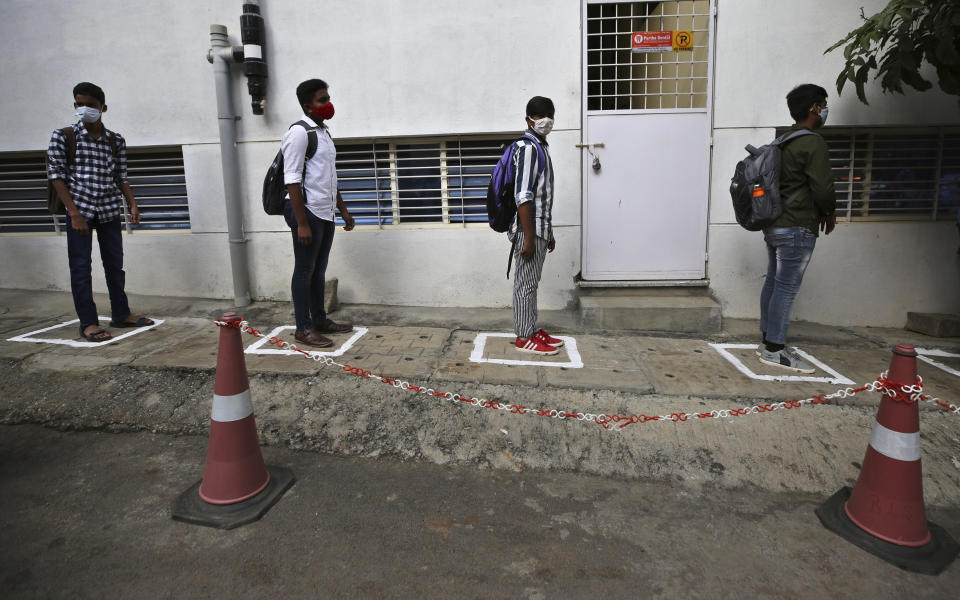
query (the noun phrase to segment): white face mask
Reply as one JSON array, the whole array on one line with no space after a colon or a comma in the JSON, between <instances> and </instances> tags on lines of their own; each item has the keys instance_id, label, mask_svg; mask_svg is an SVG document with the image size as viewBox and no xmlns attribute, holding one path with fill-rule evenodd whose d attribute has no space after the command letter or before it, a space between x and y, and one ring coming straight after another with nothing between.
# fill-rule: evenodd
<instances>
[{"instance_id":1,"label":"white face mask","mask_svg":"<svg viewBox=\"0 0 960 600\"><path fill-rule=\"evenodd\" d=\"M533 121L534 124L532 128L538 135L545 137L552 131L554 120L548 117L544 117L544 118Z\"/></svg>"},{"instance_id":2,"label":"white face mask","mask_svg":"<svg viewBox=\"0 0 960 600\"><path fill-rule=\"evenodd\" d=\"M75 115L85 123L93 123L100 119L101 115L101 111L90 107L82 106L77 108Z\"/></svg>"}]
</instances>

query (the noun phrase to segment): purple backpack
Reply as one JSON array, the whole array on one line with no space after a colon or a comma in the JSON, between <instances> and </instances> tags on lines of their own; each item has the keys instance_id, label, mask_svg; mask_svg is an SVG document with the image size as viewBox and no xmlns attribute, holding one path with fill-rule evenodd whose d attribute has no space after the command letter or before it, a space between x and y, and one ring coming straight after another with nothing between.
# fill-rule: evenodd
<instances>
[{"instance_id":1,"label":"purple backpack","mask_svg":"<svg viewBox=\"0 0 960 600\"><path fill-rule=\"evenodd\" d=\"M510 144L503 153L493 169L487 193L487 209L489 226L496 232L507 232L516 215L516 206L514 192L516 175L512 162L514 151L521 141L525 139L533 142L537 150L538 156L538 176L543 172L546 162L545 154L539 141L533 136L525 133L522 137Z\"/></svg>"}]
</instances>

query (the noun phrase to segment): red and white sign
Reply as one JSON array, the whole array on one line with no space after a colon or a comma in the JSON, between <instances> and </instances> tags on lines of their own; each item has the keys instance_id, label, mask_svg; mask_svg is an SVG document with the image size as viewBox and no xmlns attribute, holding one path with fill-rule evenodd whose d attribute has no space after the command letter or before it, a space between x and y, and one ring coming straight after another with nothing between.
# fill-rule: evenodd
<instances>
[{"instance_id":1,"label":"red and white sign","mask_svg":"<svg viewBox=\"0 0 960 600\"><path fill-rule=\"evenodd\" d=\"M632 52L668 52L673 50L673 31L646 31L632 34Z\"/></svg>"}]
</instances>

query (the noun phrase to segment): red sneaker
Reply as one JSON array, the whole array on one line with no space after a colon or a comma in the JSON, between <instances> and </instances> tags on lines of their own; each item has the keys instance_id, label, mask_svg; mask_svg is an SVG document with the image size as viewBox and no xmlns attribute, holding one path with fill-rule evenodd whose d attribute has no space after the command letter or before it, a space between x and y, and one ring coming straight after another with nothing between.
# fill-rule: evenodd
<instances>
[{"instance_id":1,"label":"red sneaker","mask_svg":"<svg viewBox=\"0 0 960 600\"><path fill-rule=\"evenodd\" d=\"M552 355L557 354L559 350L547 344L535 334L525 339L517 337L514 346L519 351L542 355Z\"/></svg>"},{"instance_id":2,"label":"red sneaker","mask_svg":"<svg viewBox=\"0 0 960 600\"><path fill-rule=\"evenodd\" d=\"M563 340L551 336L543 329L538 330L533 336L538 338L546 344L555 348L563 347L564 343Z\"/></svg>"}]
</instances>

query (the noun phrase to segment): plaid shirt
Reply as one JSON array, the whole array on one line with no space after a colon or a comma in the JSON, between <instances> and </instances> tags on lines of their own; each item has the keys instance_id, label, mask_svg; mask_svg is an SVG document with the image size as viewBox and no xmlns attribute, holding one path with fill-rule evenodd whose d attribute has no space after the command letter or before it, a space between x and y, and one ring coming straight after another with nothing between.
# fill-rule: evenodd
<instances>
[{"instance_id":1,"label":"plaid shirt","mask_svg":"<svg viewBox=\"0 0 960 600\"><path fill-rule=\"evenodd\" d=\"M68 173L66 139L61 129L54 130L48 147L48 178L65 180L72 199L80 213L87 219L96 219L102 222L112 220L120 215L123 196L118 184L127 182L126 145L122 136L105 128L99 139L92 138L79 120L73 127L76 137L76 153ZM117 155L115 159L108 136L116 136Z\"/></svg>"}]
</instances>

